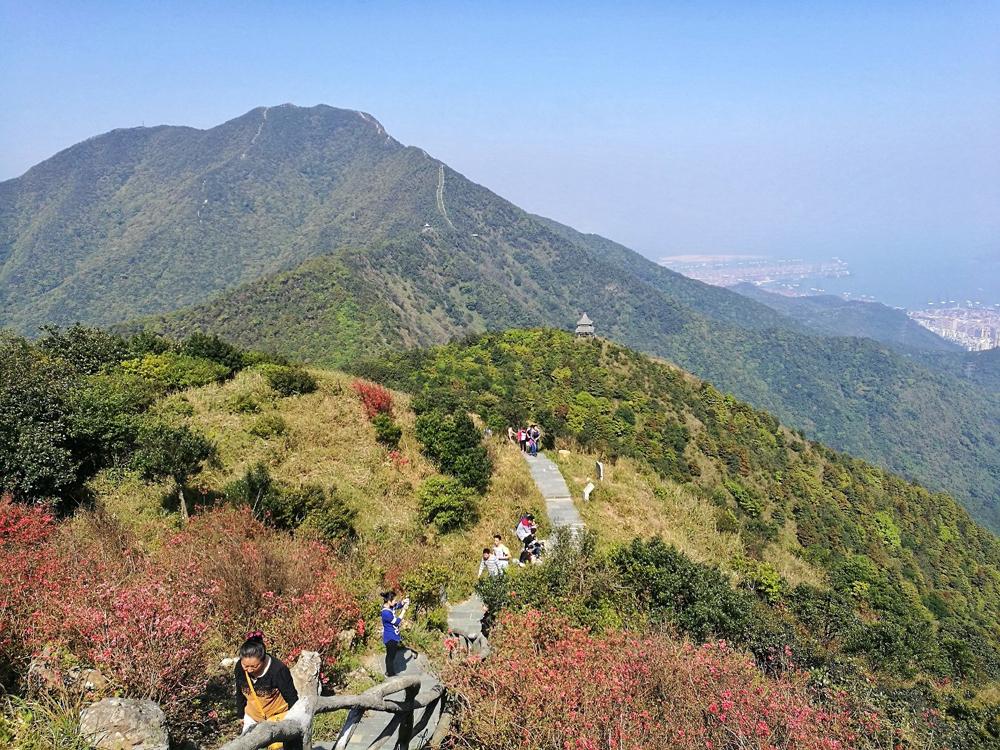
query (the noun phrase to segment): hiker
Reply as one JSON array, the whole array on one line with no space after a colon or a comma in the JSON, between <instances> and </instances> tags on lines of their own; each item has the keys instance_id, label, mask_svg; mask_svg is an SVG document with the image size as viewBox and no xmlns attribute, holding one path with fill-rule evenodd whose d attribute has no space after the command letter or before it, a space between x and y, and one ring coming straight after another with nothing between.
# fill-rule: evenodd
<instances>
[{"instance_id":1,"label":"hiker","mask_svg":"<svg viewBox=\"0 0 1000 750\"><path fill-rule=\"evenodd\" d=\"M537 457L538 451L538 442L536 438L529 436L528 443L528 451L529 455L533 457Z\"/></svg>"},{"instance_id":2,"label":"hiker","mask_svg":"<svg viewBox=\"0 0 1000 750\"><path fill-rule=\"evenodd\" d=\"M527 444L527 430L523 427L518 429L517 436L518 441L520 448L521 452L526 452Z\"/></svg>"},{"instance_id":3,"label":"hiker","mask_svg":"<svg viewBox=\"0 0 1000 750\"><path fill-rule=\"evenodd\" d=\"M480 578L485 570L492 577L500 576L504 572L492 550L488 547L484 547L482 553L482 558L476 578Z\"/></svg>"},{"instance_id":4,"label":"hiker","mask_svg":"<svg viewBox=\"0 0 1000 750\"><path fill-rule=\"evenodd\" d=\"M496 533L493 537L493 553L496 558L501 570L506 569L511 561L511 554L509 548L503 544L501 535Z\"/></svg>"},{"instance_id":5,"label":"hiker","mask_svg":"<svg viewBox=\"0 0 1000 750\"><path fill-rule=\"evenodd\" d=\"M533 445L532 455L537 456L537 453L540 446L540 440L541 434L537 424L533 424L529 429L528 436Z\"/></svg>"},{"instance_id":6,"label":"hiker","mask_svg":"<svg viewBox=\"0 0 1000 750\"><path fill-rule=\"evenodd\" d=\"M398 601L396 592L393 590L382 593L384 603L381 613L381 617L383 629L383 641L386 649L385 664L387 677L391 677L396 675L395 663L396 655L402 647L400 630L406 610L411 602L407 597Z\"/></svg>"},{"instance_id":7,"label":"hiker","mask_svg":"<svg viewBox=\"0 0 1000 750\"><path fill-rule=\"evenodd\" d=\"M507 437L509 442L513 444L517 442L515 430L510 426L508 426L507 431Z\"/></svg>"},{"instance_id":8,"label":"hiker","mask_svg":"<svg viewBox=\"0 0 1000 750\"><path fill-rule=\"evenodd\" d=\"M529 564L536 564L541 562L541 558L544 552L544 546L543 542L532 537L525 545L520 554L518 564L522 567Z\"/></svg>"},{"instance_id":9,"label":"hiker","mask_svg":"<svg viewBox=\"0 0 1000 750\"><path fill-rule=\"evenodd\" d=\"M278 659L266 652L263 635L259 630L248 634L239 651L239 660L235 667L235 694L237 714L243 717L243 729L241 734L245 734L261 721L281 721L299 698L288 667ZM268 750L301 750L302 744L300 740L269 744Z\"/></svg>"},{"instance_id":10,"label":"hiker","mask_svg":"<svg viewBox=\"0 0 1000 750\"><path fill-rule=\"evenodd\" d=\"M529 513L525 513L521 518L515 530L516 537L525 545L534 540L534 536L537 531L537 526L534 521L534 516Z\"/></svg>"}]
</instances>

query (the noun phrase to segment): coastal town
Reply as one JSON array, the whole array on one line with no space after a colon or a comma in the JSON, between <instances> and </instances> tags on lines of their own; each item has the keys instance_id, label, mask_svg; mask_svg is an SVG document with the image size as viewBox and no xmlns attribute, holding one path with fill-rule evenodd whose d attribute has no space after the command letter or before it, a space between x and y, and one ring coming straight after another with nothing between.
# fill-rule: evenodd
<instances>
[{"instance_id":1,"label":"coastal town","mask_svg":"<svg viewBox=\"0 0 1000 750\"><path fill-rule=\"evenodd\" d=\"M1000 305L984 306L974 302L968 302L962 307L954 301L940 303L928 303L928 308L907 312L911 319L940 336L956 343L970 351L983 351L1000 347Z\"/></svg>"}]
</instances>

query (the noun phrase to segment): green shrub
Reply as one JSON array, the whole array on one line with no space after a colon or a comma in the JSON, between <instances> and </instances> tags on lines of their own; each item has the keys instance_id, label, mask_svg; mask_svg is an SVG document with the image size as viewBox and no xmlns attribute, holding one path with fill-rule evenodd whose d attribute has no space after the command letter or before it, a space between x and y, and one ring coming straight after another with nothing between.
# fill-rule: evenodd
<instances>
[{"instance_id":1,"label":"green shrub","mask_svg":"<svg viewBox=\"0 0 1000 750\"><path fill-rule=\"evenodd\" d=\"M276 412L270 412L261 415L255 419L247 431L253 435L264 439L268 439L287 434L288 430L288 426L286 421L281 415Z\"/></svg>"},{"instance_id":2,"label":"green shrub","mask_svg":"<svg viewBox=\"0 0 1000 750\"><path fill-rule=\"evenodd\" d=\"M746 588L752 591L765 601L771 604L777 603L788 589L787 583L775 569L768 563L752 560L742 560L736 567L742 578L743 584Z\"/></svg>"},{"instance_id":3,"label":"green shrub","mask_svg":"<svg viewBox=\"0 0 1000 750\"><path fill-rule=\"evenodd\" d=\"M675 548L658 538L646 541L638 539L614 552L612 558L625 586L633 592L640 604L650 609L653 613L675 624L681 631L695 640L702 641L714 636L721 637L737 642L745 641L751 623L750 616L753 600L744 592L735 591L724 576L715 568L692 561Z\"/></svg>"},{"instance_id":4,"label":"green shrub","mask_svg":"<svg viewBox=\"0 0 1000 750\"><path fill-rule=\"evenodd\" d=\"M79 373L90 374L96 373L106 366L116 364L129 356L129 345L122 337L97 328L77 324L65 329L49 325L41 327L44 335L38 342L39 349L49 355L61 359Z\"/></svg>"},{"instance_id":5,"label":"green shrub","mask_svg":"<svg viewBox=\"0 0 1000 750\"><path fill-rule=\"evenodd\" d=\"M430 477L423 482L417 493L420 514L424 521L435 525L440 531L446 532L466 527L477 521L476 497L473 491L458 481L448 477Z\"/></svg>"},{"instance_id":6,"label":"green shrub","mask_svg":"<svg viewBox=\"0 0 1000 750\"><path fill-rule=\"evenodd\" d=\"M733 481L729 481L724 485L736 502L738 506L744 513L752 518L756 518L760 516L763 510L763 502L754 491L745 487L740 483Z\"/></svg>"},{"instance_id":7,"label":"green shrub","mask_svg":"<svg viewBox=\"0 0 1000 750\"><path fill-rule=\"evenodd\" d=\"M372 420L372 424L375 430L376 440L390 450L398 448L402 435L402 430L392 419L387 413L378 413Z\"/></svg>"},{"instance_id":8,"label":"green shrub","mask_svg":"<svg viewBox=\"0 0 1000 750\"><path fill-rule=\"evenodd\" d=\"M437 607L428 611L427 616L426 625L429 630L435 630L443 633L448 631L449 627L448 622L448 612L446 608L442 607Z\"/></svg>"},{"instance_id":9,"label":"green shrub","mask_svg":"<svg viewBox=\"0 0 1000 750\"><path fill-rule=\"evenodd\" d=\"M266 370L266 377L270 386L283 397L306 394L314 392L318 386L316 379L303 368L295 366L269 366Z\"/></svg>"},{"instance_id":10,"label":"green shrub","mask_svg":"<svg viewBox=\"0 0 1000 750\"><path fill-rule=\"evenodd\" d=\"M263 517L265 509L268 504L267 496L276 490L268 469L264 464L258 462L247 469L243 477L228 484L223 488L223 494L229 502L251 508L258 517Z\"/></svg>"},{"instance_id":11,"label":"green shrub","mask_svg":"<svg viewBox=\"0 0 1000 750\"><path fill-rule=\"evenodd\" d=\"M401 586L406 595L417 610L422 610L426 612L441 606L442 592L446 589L451 577L447 569L439 565L425 564L405 575L401 581Z\"/></svg>"},{"instance_id":12,"label":"green shrub","mask_svg":"<svg viewBox=\"0 0 1000 750\"><path fill-rule=\"evenodd\" d=\"M159 354L147 354L141 357L122 361L121 368L124 372L142 377L157 385L163 391L167 391L200 386L224 380L229 374L229 370L226 366L207 360L170 352Z\"/></svg>"},{"instance_id":13,"label":"green shrub","mask_svg":"<svg viewBox=\"0 0 1000 750\"><path fill-rule=\"evenodd\" d=\"M279 528L294 529L298 527L312 514L323 508L327 501L326 492L322 486L314 483L307 483L297 487L280 487L268 495L264 508L268 520Z\"/></svg>"},{"instance_id":14,"label":"green shrub","mask_svg":"<svg viewBox=\"0 0 1000 750\"><path fill-rule=\"evenodd\" d=\"M347 540L356 538L357 534L355 524L357 516L357 509L348 504L336 491L331 489L326 494L323 500L309 506L303 526L314 529L327 541Z\"/></svg>"},{"instance_id":15,"label":"green shrub","mask_svg":"<svg viewBox=\"0 0 1000 750\"><path fill-rule=\"evenodd\" d=\"M242 369L245 365L244 352L239 348L222 340L217 336L196 332L187 338L180 346L181 353L215 362L228 368L229 372L233 373Z\"/></svg>"},{"instance_id":16,"label":"green shrub","mask_svg":"<svg viewBox=\"0 0 1000 750\"><path fill-rule=\"evenodd\" d=\"M488 487L493 467L488 451L481 443L480 435L468 415L460 411L450 413L437 409L420 414L416 422L416 434L423 446L424 453L434 461L440 470L457 478L466 486L483 493Z\"/></svg>"},{"instance_id":17,"label":"green shrub","mask_svg":"<svg viewBox=\"0 0 1000 750\"><path fill-rule=\"evenodd\" d=\"M261 407L259 402L252 393L246 391L242 391L235 394L228 400L227 407L231 413L242 414L256 413L260 412Z\"/></svg>"}]
</instances>

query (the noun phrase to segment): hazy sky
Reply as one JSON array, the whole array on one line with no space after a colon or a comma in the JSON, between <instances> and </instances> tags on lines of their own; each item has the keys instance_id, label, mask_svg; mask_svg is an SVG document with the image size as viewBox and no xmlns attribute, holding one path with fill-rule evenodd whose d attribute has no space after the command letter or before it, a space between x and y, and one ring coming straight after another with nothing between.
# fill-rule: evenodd
<instances>
[{"instance_id":1,"label":"hazy sky","mask_svg":"<svg viewBox=\"0 0 1000 750\"><path fill-rule=\"evenodd\" d=\"M260 105L324 103L371 112L399 141L421 147L524 208L615 238L652 257L683 252L743 252L857 258L867 254L920 259L934 253L1000 256L1000 2L800 2L574 3L204 2L32 2L0 0L0 180L15 176L64 147L111 128L165 123L209 127Z\"/></svg>"}]
</instances>

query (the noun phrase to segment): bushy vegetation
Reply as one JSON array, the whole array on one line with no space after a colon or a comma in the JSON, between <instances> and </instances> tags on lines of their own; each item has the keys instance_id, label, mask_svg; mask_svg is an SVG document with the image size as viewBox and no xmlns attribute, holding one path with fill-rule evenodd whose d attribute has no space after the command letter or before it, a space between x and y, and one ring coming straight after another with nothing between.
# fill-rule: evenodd
<instances>
[{"instance_id":1,"label":"bushy vegetation","mask_svg":"<svg viewBox=\"0 0 1000 750\"><path fill-rule=\"evenodd\" d=\"M475 492L455 479L447 477L430 477L423 482L417 493L420 512L424 521L435 526L439 531L446 532L466 527L474 523L477 517Z\"/></svg>"},{"instance_id":2,"label":"bushy vegetation","mask_svg":"<svg viewBox=\"0 0 1000 750\"><path fill-rule=\"evenodd\" d=\"M820 693L811 688L808 673L791 669L774 678L764 678L751 659L721 641L697 645L662 634L639 634L613 629L598 635L575 625L556 611L527 610L523 614L503 617L491 640L491 659L455 665L445 674L450 686L462 696L461 732L465 742L487 750L534 749L543 741L562 748L670 748L674 750L702 750L712 748L827 750L886 750L890 748L936 747L935 715L929 714L915 726L901 725L844 692Z\"/></svg>"},{"instance_id":3,"label":"bushy vegetation","mask_svg":"<svg viewBox=\"0 0 1000 750\"><path fill-rule=\"evenodd\" d=\"M1000 706L964 700L946 690L934 690L948 682L899 681L898 643L881 650L890 639L874 637L847 597L801 585L777 601L769 597L767 590L737 590L712 566L696 563L658 539L638 540L599 552L593 531L574 536L561 529L545 565L511 569L506 576L481 578L476 587L490 611L491 635L499 627L502 645L509 636L507 614L514 613L518 629L526 622L558 623L556 636L578 627L588 629L583 639L599 650L638 649L651 637L666 651L678 646L692 654L691 646L659 634L670 633L696 645L722 643L742 665L741 672L763 691L785 692L792 681L821 703L852 707L853 722L863 713L884 733L879 742L903 742L871 747L993 747L1000 724ZM573 667L564 664L567 694L587 694L592 680L605 689L604 700L630 700L613 694L616 689L631 690L625 684L590 675L591 666L585 657ZM496 702L475 692L474 681L495 669L491 665L483 671L476 667L459 671L459 685L486 701L469 707L474 728L485 711L498 710L502 714L517 706L518 700ZM508 668L500 695L510 696L536 687L519 686ZM645 695L630 710L656 712L660 699ZM551 705L536 715L540 723L559 720ZM535 669L536 661L513 659L513 668ZM926 653L927 644L911 643L911 656ZM871 740L854 726L856 741ZM542 654L551 641L543 640L535 644ZM565 731L586 731L562 721ZM840 748L859 748L842 737ZM867 642L859 653L849 643ZM649 673L641 672L643 682L657 679Z\"/></svg>"},{"instance_id":4,"label":"bushy vegetation","mask_svg":"<svg viewBox=\"0 0 1000 750\"><path fill-rule=\"evenodd\" d=\"M358 606L340 584L332 550L317 542L298 540L262 525L247 511L222 509L199 515L157 550L145 551L119 522L101 513L81 515L74 524L59 524L43 507L18 505L7 499L0 502L0 568L6 585L0 595L0 634L6 659L23 676L29 655L55 646L79 661L93 665L128 695L154 698L175 720L190 717L191 706L205 693L211 649L218 644L238 644L248 629L263 627L276 653L293 660L304 646L322 652L326 670L334 667L343 647L337 633L354 627L359 614Z\"/></svg>"},{"instance_id":5,"label":"bushy vegetation","mask_svg":"<svg viewBox=\"0 0 1000 750\"><path fill-rule=\"evenodd\" d=\"M434 408L419 414L416 423L416 434L423 446L424 453L433 460L440 470L453 476L464 485L482 493L488 487L492 470L492 461L479 433L468 414L459 410L448 412L440 408Z\"/></svg>"},{"instance_id":6,"label":"bushy vegetation","mask_svg":"<svg viewBox=\"0 0 1000 750\"><path fill-rule=\"evenodd\" d=\"M356 536L355 522L358 511L349 505L334 489L326 489L319 484L309 483L294 487L273 480L265 464L257 463L247 469L243 477L227 485L223 490L224 496L235 505L249 508L256 518L280 529L293 530L303 526L315 531L328 542L351 539Z\"/></svg>"},{"instance_id":7,"label":"bushy vegetation","mask_svg":"<svg viewBox=\"0 0 1000 750\"><path fill-rule=\"evenodd\" d=\"M311 393L315 391L317 387L316 379L303 368L294 366L272 365L265 371L269 385L280 395L286 397Z\"/></svg>"},{"instance_id":8,"label":"bushy vegetation","mask_svg":"<svg viewBox=\"0 0 1000 750\"><path fill-rule=\"evenodd\" d=\"M203 437L165 419L146 414L157 398L187 387L220 382L232 374L231 366L180 352L189 342L175 344L145 333L129 339L98 330L77 326L63 331L51 328L36 344L8 334L0 334L0 370L5 374L0 384L0 489L22 500L58 500L65 503L79 493L82 483L102 467L132 465L149 479L171 478L179 485L212 454L212 447ZM229 353L220 342L217 349Z\"/></svg>"}]
</instances>

